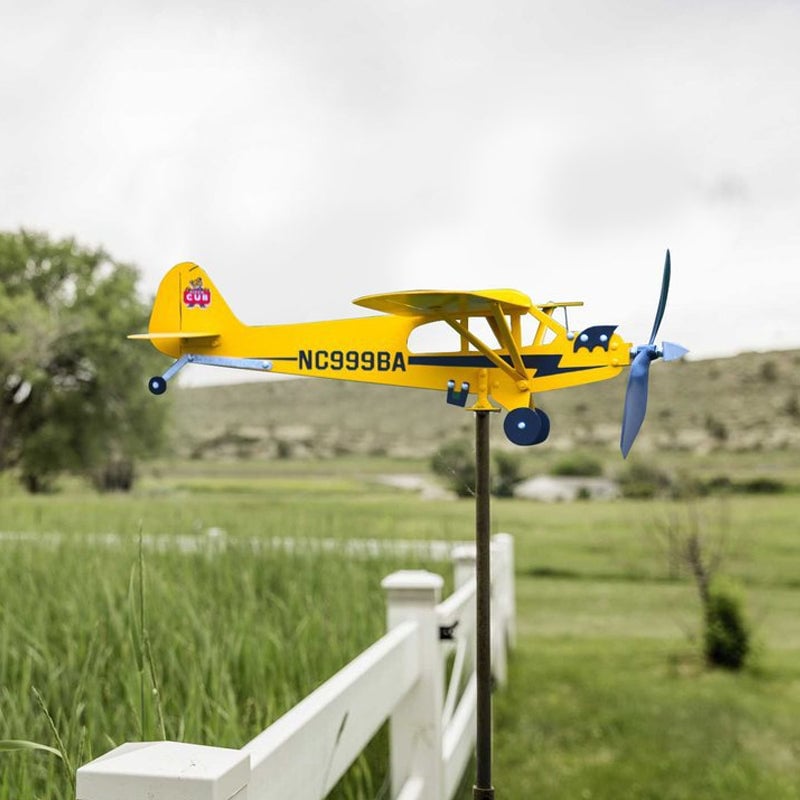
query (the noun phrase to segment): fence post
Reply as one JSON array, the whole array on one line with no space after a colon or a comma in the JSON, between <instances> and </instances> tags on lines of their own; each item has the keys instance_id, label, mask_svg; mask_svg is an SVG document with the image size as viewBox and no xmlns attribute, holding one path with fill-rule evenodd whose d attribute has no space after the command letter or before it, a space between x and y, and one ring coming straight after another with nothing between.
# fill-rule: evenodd
<instances>
[{"instance_id":1,"label":"fence post","mask_svg":"<svg viewBox=\"0 0 800 800\"><path fill-rule=\"evenodd\" d=\"M500 589L500 601L502 605L504 618L504 628L506 632L506 646L511 650L516 644L516 613L515 588L514 539L513 535L506 533L498 533L493 538L493 542L502 553L500 568L501 572Z\"/></svg>"},{"instance_id":2,"label":"fence post","mask_svg":"<svg viewBox=\"0 0 800 800\"><path fill-rule=\"evenodd\" d=\"M76 793L77 800L176 800L187 798L194 800L247 800L247 787L250 777L250 756L238 750L166 741L124 744L78 769Z\"/></svg>"},{"instance_id":3,"label":"fence post","mask_svg":"<svg viewBox=\"0 0 800 800\"><path fill-rule=\"evenodd\" d=\"M475 576L476 564L476 546L473 544L464 544L453 547L452 556L454 571L454 579L455 587L459 588L464 585L467 581Z\"/></svg>"},{"instance_id":4,"label":"fence post","mask_svg":"<svg viewBox=\"0 0 800 800\"><path fill-rule=\"evenodd\" d=\"M387 598L387 627L391 629L404 621L415 620L419 627L419 679L390 717L390 754L392 798L397 798L409 779L421 780L424 788L419 800L443 800L442 720L444 680L436 607L440 600L443 580L440 575L420 570L402 570L387 576L381 583Z\"/></svg>"}]
</instances>

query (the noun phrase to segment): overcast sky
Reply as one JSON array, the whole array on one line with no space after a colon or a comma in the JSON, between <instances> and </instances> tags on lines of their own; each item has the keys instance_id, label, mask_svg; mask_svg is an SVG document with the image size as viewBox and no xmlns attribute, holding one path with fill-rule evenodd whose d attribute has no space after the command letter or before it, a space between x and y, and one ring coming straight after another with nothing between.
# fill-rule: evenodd
<instances>
[{"instance_id":1,"label":"overcast sky","mask_svg":"<svg viewBox=\"0 0 800 800\"><path fill-rule=\"evenodd\" d=\"M241 319L254 324L359 315L349 301L361 294L411 288L518 288L537 300L585 300L586 306L569 319L574 327L617 322L625 338L646 341L655 311L665 247L673 251L673 285L661 336L682 343L697 357L800 345L800 2L770 0L699 2L396 0L177 2L0 0L0 229L32 228L105 246L115 258L140 266L143 293L154 292L163 273L177 261L194 260L206 267Z\"/></svg>"}]
</instances>

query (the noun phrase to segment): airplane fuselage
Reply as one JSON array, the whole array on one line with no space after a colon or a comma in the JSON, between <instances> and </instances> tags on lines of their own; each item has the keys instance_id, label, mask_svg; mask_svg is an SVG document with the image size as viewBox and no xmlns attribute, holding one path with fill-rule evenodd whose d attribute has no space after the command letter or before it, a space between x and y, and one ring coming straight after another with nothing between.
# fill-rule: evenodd
<instances>
[{"instance_id":1,"label":"airplane fuselage","mask_svg":"<svg viewBox=\"0 0 800 800\"><path fill-rule=\"evenodd\" d=\"M175 358L188 354L256 359L269 362L274 373L428 389L445 390L451 380L458 386L467 383L475 389L483 372L491 398L508 410L529 405L531 394L614 378L628 362L630 345L613 332L606 342L591 347L581 346L577 334L571 341L565 328L547 343L519 347L526 377L513 373L513 362L509 353L499 349L493 351L509 368L502 369L485 353L469 347L460 350L421 353L409 351L408 340L413 331L428 320L422 317L398 317L383 315L321 322L258 326L238 325L211 339L164 339L153 342L159 350ZM553 327L556 323L549 317L546 323Z\"/></svg>"}]
</instances>

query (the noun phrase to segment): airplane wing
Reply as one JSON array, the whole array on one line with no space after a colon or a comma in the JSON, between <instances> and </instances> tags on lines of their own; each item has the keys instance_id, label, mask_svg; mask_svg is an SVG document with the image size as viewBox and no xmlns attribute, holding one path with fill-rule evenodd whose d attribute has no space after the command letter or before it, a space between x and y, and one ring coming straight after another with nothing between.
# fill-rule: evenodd
<instances>
[{"instance_id":1,"label":"airplane wing","mask_svg":"<svg viewBox=\"0 0 800 800\"><path fill-rule=\"evenodd\" d=\"M497 289L467 292L423 290L371 295L354 300L355 304L378 311L401 316L420 316L435 320L444 320L479 351L497 366L516 380L527 380L527 373L519 348L519 344L505 318L505 314L518 315L528 312L532 305L530 298L519 291L507 289ZM512 364L507 362L469 329L466 318L479 317L487 318L501 346L509 353Z\"/></svg>"},{"instance_id":2,"label":"airplane wing","mask_svg":"<svg viewBox=\"0 0 800 800\"><path fill-rule=\"evenodd\" d=\"M148 340L150 341L164 339L212 339L221 335L215 332L176 331L178 332L162 332L152 333L130 334L125 338L139 340Z\"/></svg>"},{"instance_id":3,"label":"airplane wing","mask_svg":"<svg viewBox=\"0 0 800 800\"><path fill-rule=\"evenodd\" d=\"M404 316L423 316L435 319L456 316L493 316L499 307L501 313L526 313L532 305L530 298L522 292L509 289L476 291L450 291L422 290L387 293L363 296L354 300L354 304L389 314Z\"/></svg>"}]
</instances>

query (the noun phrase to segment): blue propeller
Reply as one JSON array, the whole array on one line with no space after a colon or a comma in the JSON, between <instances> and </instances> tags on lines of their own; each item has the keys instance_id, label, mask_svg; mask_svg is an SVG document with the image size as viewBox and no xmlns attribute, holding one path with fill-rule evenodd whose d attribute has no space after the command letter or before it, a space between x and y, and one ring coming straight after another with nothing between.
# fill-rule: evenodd
<instances>
[{"instance_id":1,"label":"blue propeller","mask_svg":"<svg viewBox=\"0 0 800 800\"><path fill-rule=\"evenodd\" d=\"M624 407L620 445L623 457L627 457L645 418L648 394L649 371L651 362L659 358L669 361L681 358L689 351L680 345L665 341L660 349L654 344L665 310L669 289L671 270L670 253L667 249L662 281L661 291L653 327L648 344L637 347L632 353L633 359L630 369Z\"/></svg>"}]
</instances>

